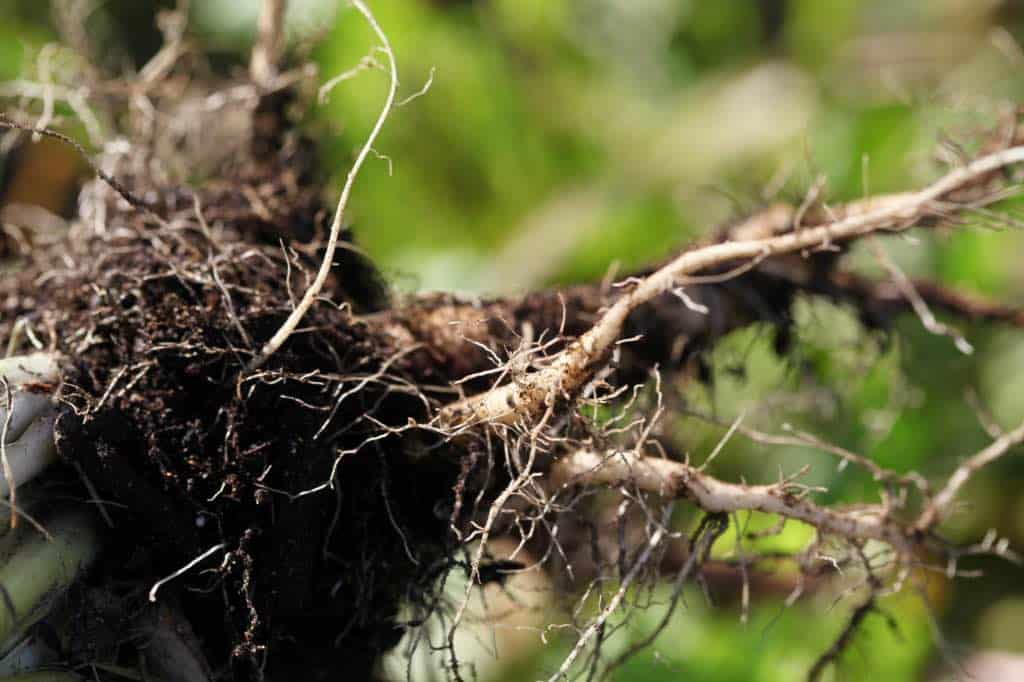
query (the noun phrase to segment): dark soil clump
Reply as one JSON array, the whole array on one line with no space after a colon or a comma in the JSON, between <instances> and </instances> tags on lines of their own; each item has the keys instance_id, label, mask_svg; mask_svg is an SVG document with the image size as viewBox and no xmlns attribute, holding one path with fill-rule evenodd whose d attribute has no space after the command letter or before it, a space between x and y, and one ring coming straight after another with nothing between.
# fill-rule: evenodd
<instances>
[{"instance_id":1,"label":"dark soil clump","mask_svg":"<svg viewBox=\"0 0 1024 682\"><path fill-rule=\"evenodd\" d=\"M391 363L374 331L359 320L358 313L379 308L386 297L373 268L358 254L343 250L325 301L316 305L282 349L256 373L245 370L258 350L280 325L309 282L320 257L315 238L324 236L325 218L308 143L275 130L273 109L266 125L253 136L253 156L222 169L199 189L154 186L140 173L121 177L132 194L148 204L148 211L133 207L98 180L82 190L80 217L63 243L32 252L30 261L0 289L3 339L21 319L62 355L64 368L58 436L59 455L82 469L112 521L100 569L109 597L142 607L151 586L211 548L223 546L189 572L161 587L161 602L176 603L217 675L235 679L333 679L343 673L366 680L381 652L396 644L403 630L398 618L401 604L427 600L451 553L446 505L459 472L446 456L408 460L409 435L396 430L427 415L428 403ZM83 601L82 652L100 637L87 614L101 607ZM115 634L133 627L129 621L103 625Z\"/></svg>"}]
</instances>

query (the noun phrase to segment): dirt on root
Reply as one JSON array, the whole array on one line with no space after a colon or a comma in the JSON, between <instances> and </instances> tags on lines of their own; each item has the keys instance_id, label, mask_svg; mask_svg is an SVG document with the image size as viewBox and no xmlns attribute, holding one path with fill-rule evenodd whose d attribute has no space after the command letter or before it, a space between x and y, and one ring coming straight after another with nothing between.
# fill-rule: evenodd
<instances>
[{"instance_id":1,"label":"dirt on root","mask_svg":"<svg viewBox=\"0 0 1024 682\"><path fill-rule=\"evenodd\" d=\"M69 660L135 667L143 646L126 646L153 612L146 599L152 586L202 556L207 557L160 588L160 606L171 609L220 680L370 679L376 663L404 634L403 613L426 614L439 606L438 590L448 569L466 565L455 558L460 544L451 529L474 517L508 477L479 438L451 443L419 427L441 403L455 398L450 382L481 371L481 377L460 384L468 394L488 388L495 357L507 358L520 344L546 342L550 353L589 328L617 293L596 285L536 292L517 300L471 301L439 296L396 310L376 269L346 240L320 299L282 348L258 371L247 370L255 355L288 316L321 262L330 209L325 205L313 142L299 134L287 115L290 95L265 96L256 108L189 124L202 143L156 133L108 165L127 194L98 179L84 186L67 237L16 251L17 270L0 283L0 339L22 327L20 351L39 343L60 353L62 366L58 450L89 484L78 487L82 503L103 508L109 520L102 557L80 594ZM796 283L756 270L722 284L687 286L688 306L667 294L631 314L608 381L617 386L641 384L654 368L707 374L700 352L729 331L758 320L773 325L780 354L788 343ZM171 123L198 111L184 95L157 105ZM548 556L555 540L539 529L534 555ZM591 437L590 424L578 424L580 435ZM572 551L572 540L563 532L560 541ZM578 574L587 561L572 558Z\"/></svg>"},{"instance_id":2,"label":"dirt on root","mask_svg":"<svg viewBox=\"0 0 1024 682\"><path fill-rule=\"evenodd\" d=\"M185 575L161 587L161 598L177 604L213 669L227 679L335 679L340 673L367 680L381 653L396 644L404 630L398 611L403 604L430 601L437 579L450 564L449 511L456 466L444 456L408 460L408 448L429 446L421 436L395 430L427 414L428 402L390 362L376 333L355 314L382 307L387 297L373 266L352 250L342 250L327 290L283 348L256 373L245 369L255 353L279 327L314 274L329 213L321 204L310 143L281 129L271 111L269 128L254 133L251 156L225 167L198 188L155 186L143 176L121 175L122 183L147 206L132 206L99 180L82 189L79 216L65 240L29 253L17 273L0 283L0 338L8 338L19 320L62 356L63 380L57 442L61 457L80 466L110 518L104 552L90 579L125 604L122 623L94 617L97 607L84 604L73 653L84 661L100 656L98 643L128 631L151 586L214 546L224 546ZM136 665L136 652L124 646L108 663Z\"/></svg>"}]
</instances>

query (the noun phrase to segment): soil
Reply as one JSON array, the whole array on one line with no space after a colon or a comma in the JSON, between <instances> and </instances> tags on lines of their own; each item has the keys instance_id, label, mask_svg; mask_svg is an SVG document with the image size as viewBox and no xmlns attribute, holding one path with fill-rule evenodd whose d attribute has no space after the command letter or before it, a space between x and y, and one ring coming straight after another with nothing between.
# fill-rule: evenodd
<instances>
[{"instance_id":1,"label":"soil","mask_svg":"<svg viewBox=\"0 0 1024 682\"><path fill-rule=\"evenodd\" d=\"M333 301L315 305L291 340L257 373L246 371L247 362L280 325L312 276L321 252L309 244L327 228L311 144L286 128L281 101L264 101L248 154L199 186L156 187L143 175L121 174L120 181L142 207L131 205L98 180L82 189L79 219L65 241L32 251L0 286L0 338L8 338L15 320L23 319L63 356L62 412L57 425L59 455L80 467L110 516L101 563L91 574L92 586L121 605L113 622L95 589L83 588L72 658L96 661L99 642L128 636L150 586L214 546L224 549L161 589L161 600L177 604L214 671L228 679L370 679L375 661L402 636L401 606L431 601L437 579L452 562L447 501L459 472L455 457L406 458L410 447L424 447L423 437L389 431L426 416L426 403L400 371L389 367L383 341L355 315L385 306L388 295L373 267L353 250L342 250L326 295ZM138 653L123 646L104 663L135 666Z\"/></svg>"}]
</instances>

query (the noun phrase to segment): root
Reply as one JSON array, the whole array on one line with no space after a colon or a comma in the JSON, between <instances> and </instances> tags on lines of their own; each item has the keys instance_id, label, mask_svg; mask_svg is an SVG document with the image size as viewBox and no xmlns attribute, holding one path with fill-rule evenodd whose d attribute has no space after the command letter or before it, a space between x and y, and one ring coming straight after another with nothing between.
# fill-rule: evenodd
<instances>
[{"instance_id":1,"label":"root","mask_svg":"<svg viewBox=\"0 0 1024 682\"><path fill-rule=\"evenodd\" d=\"M0 359L0 373L12 387L34 384L46 385L55 383L59 376L58 357L52 353L36 353L31 355L17 356Z\"/></svg>"},{"instance_id":2,"label":"root","mask_svg":"<svg viewBox=\"0 0 1024 682\"><path fill-rule=\"evenodd\" d=\"M0 642L6 642L17 633L23 631L47 613L52 597L63 594L97 557L99 544L92 520L86 515L68 512L57 515L45 524L52 537L47 539L37 535L29 537L0 569L0 591L4 597L0 607Z\"/></svg>"},{"instance_id":3,"label":"root","mask_svg":"<svg viewBox=\"0 0 1024 682\"><path fill-rule=\"evenodd\" d=\"M635 485L641 490L652 492L662 497L687 499L709 513L728 513L756 510L804 522L822 531L854 541L871 539L883 541L903 552L910 549L905 529L898 524L886 519L882 509L864 509L848 513L816 505L805 498L810 491L790 480L759 486L725 483L683 463L652 457L637 456L634 452L597 453L588 451L577 451L559 459L552 470L551 477L562 485L603 485L608 486Z\"/></svg>"},{"instance_id":4,"label":"root","mask_svg":"<svg viewBox=\"0 0 1024 682\"><path fill-rule=\"evenodd\" d=\"M343 225L344 212L357 176L368 155L373 151L373 145L393 107L399 82L395 57L387 37L366 5L360 0L353 0L353 5L368 22L381 43L381 50L388 60L389 88L383 107L366 141L358 153L347 176L330 226L328 240L321 264L314 279L287 319L266 343L249 366L250 372L259 369L292 335L320 294L334 265L334 258Z\"/></svg>"},{"instance_id":5,"label":"root","mask_svg":"<svg viewBox=\"0 0 1024 682\"><path fill-rule=\"evenodd\" d=\"M4 480L0 480L0 495L6 497L16 488L29 482L56 461L56 448L54 440L54 426L57 413L51 412L35 420L17 440L10 445L4 445L4 458L7 463Z\"/></svg>"},{"instance_id":6,"label":"root","mask_svg":"<svg viewBox=\"0 0 1024 682\"><path fill-rule=\"evenodd\" d=\"M45 386L57 381L57 364L55 355L39 353L33 355L8 358L0 361L0 387L3 391L4 404L0 411L0 460L4 476L0 484L0 496L8 497L11 509L17 509L17 488L36 477L56 459L54 428L56 414L51 395L45 391ZM11 529L17 528L18 514L11 514ZM41 383L44 388L41 394L22 389L38 388ZM19 390L12 394L12 384Z\"/></svg>"},{"instance_id":7,"label":"root","mask_svg":"<svg viewBox=\"0 0 1024 682\"><path fill-rule=\"evenodd\" d=\"M503 386L446 407L439 415L440 424L458 428L481 423L512 423L519 420L534 421L546 405L559 396L576 394L593 376L606 360L614 344L618 341L629 314L655 297L691 280L696 273L736 261L745 261L750 267L773 255L809 251L879 231L902 231L937 213L948 215L956 211L983 205L1002 197L990 191L967 202L956 194L969 190L991 177L992 172L1024 161L1024 147L1013 147L978 159L949 173L931 185L917 192L875 198L848 209L844 218L815 227L808 227L779 236L743 241L730 241L688 251L643 280L605 312L590 330L551 360L549 366L516 383Z\"/></svg>"},{"instance_id":8,"label":"root","mask_svg":"<svg viewBox=\"0 0 1024 682\"><path fill-rule=\"evenodd\" d=\"M285 42L285 17L287 5L286 0L263 0L258 20L256 40L252 50L249 68L251 81L269 90L278 74L280 61Z\"/></svg>"},{"instance_id":9,"label":"root","mask_svg":"<svg viewBox=\"0 0 1024 682\"><path fill-rule=\"evenodd\" d=\"M325 84L320 94L367 67L387 70L388 92L376 121L356 156L334 210L322 210L311 143L286 118L295 74L281 74L286 0L264 0L247 80L240 84L198 84L191 110L164 93L187 52L181 22L167 29L167 46L143 70L128 106L161 114L141 122L146 138L123 154L109 152L81 197L82 213L62 243L24 250L22 268L10 280L0 332L10 332L10 352L27 352L20 324L39 353L1 359L0 446L11 519L27 518L53 536L48 546L24 527L0 537L13 576L0 570L7 608L0 635L12 637L47 607L38 589L57 594L96 561L101 540L92 518L60 513L31 517L53 487L100 505L112 535L95 574L87 577L82 621L106 619L100 636L84 627L68 657L77 664L96 641L129 642L166 679L314 679L342 674L365 680L383 653L430 614L445 619L448 674L461 681L465 666L455 651L455 629L470 621L468 603L481 584L500 583L508 572L540 569L572 599L573 645L550 679L566 679L581 665L598 676L602 647L631 608L643 608L649 585L673 572L672 606L690 579L706 586L711 547L731 523L737 527L734 555L717 561L736 582L744 619L750 604L750 583L768 560L791 562L788 604L838 570L864 571L871 593L811 675L838 659L883 588L899 589L924 556L943 558L955 575L957 558L977 554L1013 557L1005 540L993 535L967 547L951 547L936 533L968 479L1024 441L1024 424L966 460L936 492L921 475L887 470L865 456L800 431L763 432L738 417L700 466L691 465L666 433L664 416L688 410L664 404L663 383L701 372L701 354L731 331L764 322L775 326L783 355L794 301L800 293L850 303L867 323L907 310L966 350L967 339L933 317L932 308L974 319L1024 325L1021 311L909 279L888 262L891 282L869 281L836 268L839 250L863 237L956 221L1006 196L1011 167L1024 161L1022 131L920 190L824 207L818 182L798 207L774 203L707 242L619 282L529 293L518 299L475 301L432 295L384 310L375 271L348 243L343 224L356 179L393 110L424 93L431 83L399 102L397 65L388 38L364 1L353 2L380 42L370 58ZM728 482L708 471L731 437L817 450L868 473L879 486L880 503L837 508L818 502L799 471L768 483ZM213 118L238 122L200 187L183 182L195 159L159 157ZM755 554L741 517L752 510L779 517L776 534L787 520L812 526L816 534L798 554ZM33 127L0 118L0 125L79 144L43 127L56 99L78 101L67 87L45 83L29 89L45 102ZM673 510L688 503L705 516L691 536L671 528ZM450 570L469 574L461 601L446 608L441 591ZM24 489L27 505L14 494L60 458L70 463ZM171 122L183 111L197 113L187 126ZM494 559L496 540L513 548Z\"/></svg>"}]
</instances>

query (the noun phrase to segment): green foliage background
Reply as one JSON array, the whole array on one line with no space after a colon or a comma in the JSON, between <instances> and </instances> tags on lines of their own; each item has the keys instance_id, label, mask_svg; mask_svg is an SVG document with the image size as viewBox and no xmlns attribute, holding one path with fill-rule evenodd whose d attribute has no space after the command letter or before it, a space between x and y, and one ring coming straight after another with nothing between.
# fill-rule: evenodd
<instances>
[{"instance_id":1,"label":"green foliage background","mask_svg":"<svg viewBox=\"0 0 1024 682\"><path fill-rule=\"evenodd\" d=\"M774 197L798 201L819 176L827 177L826 196L835 201L918 186L939 172L934 150L969 151L1008 101L1021 101L1024 19L1018 3L767 0L756 2L569 0L376 0L371 3L398 56L402 95L413 95L430 79L429 91L396 110L376 148L391 160L371 160L355 189L350 213L358 239L401 289L507 294L547 284L599 280L613 262L623 269L658 258ZM735 334L712 353L713 385L684 387L690 403L727 421L745 411L748 425L771 429L786 421L893 467L939 477L988 440L966 396L971 391L1004 427L1024 417L1024 336L1018 331L957 323L977 349L968 357L909 317L900 321L894 339L867 335L846 310L803 302L794 356L782 361L771 352L771 334L762 328ZM694 590L657 643L616 674L621 680L789 680L801 677L847 619L850 601L832 605L833 594L811 595L786 610L780 598L756 601L745 625L734 606L712 607ZM1024 306L1021 232L975 215L963 230L887 240L886 248L907 272ZM951 583L935 577L927 589L935 618L954 657L990 647L1024 653L1024 582L1019 568L1000 562L974 562L988 577ZM844 658L836 679L941 679L951 673L936 650L927 609L915 594L901 594L882 604L898 628L873 615ZM829 487L824 502L875 499L870 479L805 449L760 447L735 439L715 462L717 474L761 480L812 463L812 482ZM371 70L339 85L312 115L328 166L341 178L378 112L386 84L383 73ZM1024 548L1024 462L1011 456L977 479L964 496L972 505L946 528L958 540L978 538L991 526ZM311 53L324 79L354 66L372 48L371 34L355 12L324 2L294 0L291 15L295 46L319 37ZM44 4L6 0L0 7L0 77L33 77L34 52L56 36ZM193 29L227 69L249 45L256 3L228 0L193 0ZM131 35L124 64L153 50L152 3L116 0L99 6L87 27L101 35ZM480 666L491 679L533 679L557 666L566 644L555 635ZM681 445L699 461L723 433L691 419L671 425ZM661 594L609 644L613 652L652 629L667 597ZM791 524L773 542L774 549L799 550L809 533ZM870 256L858 251L847 258L861 270L881 274ZM722 557L733 551L734 535L715 546ZM680 528L694 522L682 513Z\"/></svg>"}]
</instances>

